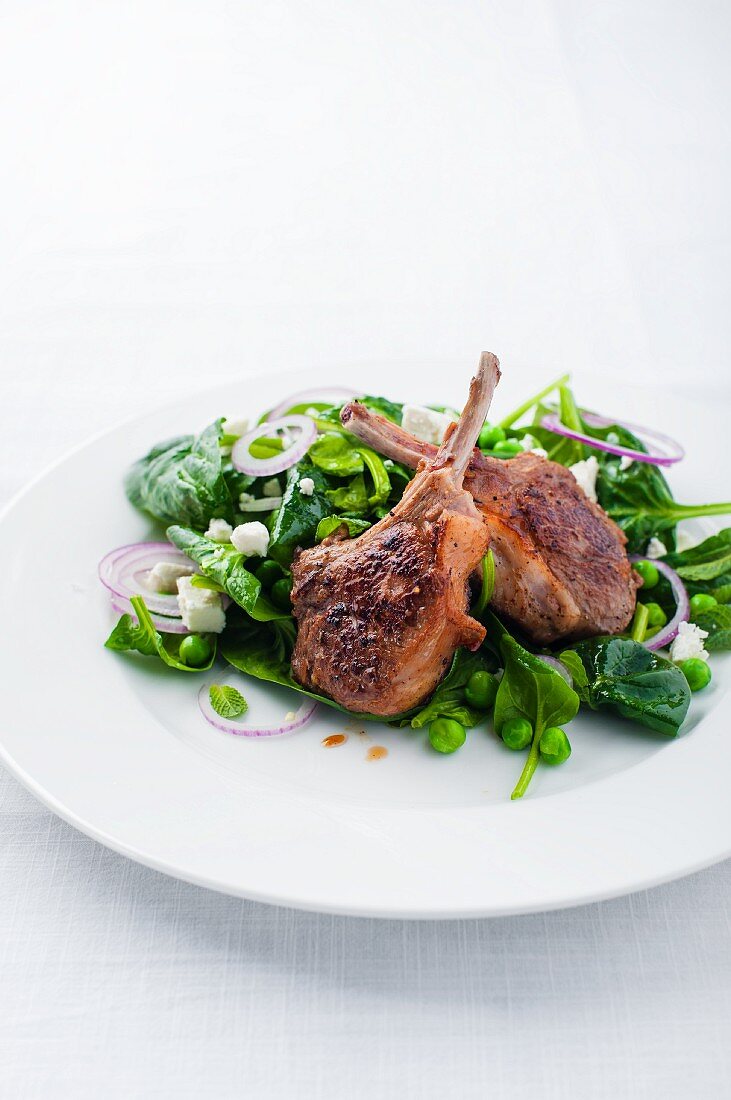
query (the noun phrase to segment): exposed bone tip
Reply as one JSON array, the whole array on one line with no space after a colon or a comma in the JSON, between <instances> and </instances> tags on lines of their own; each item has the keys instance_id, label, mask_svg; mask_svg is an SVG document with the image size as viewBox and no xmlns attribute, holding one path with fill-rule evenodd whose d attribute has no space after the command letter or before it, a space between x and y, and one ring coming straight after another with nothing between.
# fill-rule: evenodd
<instances>
[{"instance_id":1,"label":"exposed bone tip","mask_svg":"<svg viewBox=\"0 0 731 1100\"><path fill-rule=\"evenodd\" d=\"M500 364L498 358L492 353L487 351L483 351L480 356L479 371L482 372L492 368L496 373L497 380L499 380L501 376Z\"/></svg>"}]
</instances>

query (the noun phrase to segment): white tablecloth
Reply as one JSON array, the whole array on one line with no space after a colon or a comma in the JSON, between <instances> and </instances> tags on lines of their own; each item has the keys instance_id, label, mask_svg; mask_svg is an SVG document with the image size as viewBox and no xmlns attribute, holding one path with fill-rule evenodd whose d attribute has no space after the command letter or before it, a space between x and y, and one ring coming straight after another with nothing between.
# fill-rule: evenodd
<instances>
[{"instance_id":1,"label":"white tablecloth","mask_svg":"<svg viewBox=\"0 0 731 1100\"><path fill-rule=\"evenodd\" d=\"M508 365L580 366L714 388L728 401L729 149L729 8L715 3L582 4L577 0L334 3L28 2L5 0L0 21L0 121L2 226L0 499L4 500L70 445L139 409L220 379L249 376L265 366L324 364L420 356L463 356L467 369L486 345ZM629 899L543 916L439 924L316 917L229 899L164 878L112 854L58 821L4 773L0 777L0 1092L10 1097L484 1098L714 1098L731 1094L731 864Z\"/></svg>"}]
</instances>

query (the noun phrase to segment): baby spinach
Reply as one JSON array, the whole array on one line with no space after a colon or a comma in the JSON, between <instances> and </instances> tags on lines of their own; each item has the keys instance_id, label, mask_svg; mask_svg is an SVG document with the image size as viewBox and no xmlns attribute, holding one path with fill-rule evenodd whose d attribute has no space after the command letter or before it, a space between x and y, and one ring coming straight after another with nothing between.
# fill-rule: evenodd
<instances>
[{"instance_id":1,"label":"baby spinach","mask_svg":"<svg viewBox=\"0 0 731 1100\"><path fill-rule=\"evenodd\" d=\"M182 526L172 526L166 531L169 541L199 565L204 576L217 583L249 616L258 621L266 621L288 617L287 613L276 609L266 597L261 594L261 582L246 568L244 556L231 545L218 543Z\"/></svg>"},{"instance_id":2,"label":"baby spinach","mask_svg":"<svg viewBox=\"0 0 731 1100\"><path fill-rule=\"evenodd\" d=\"M360 534L371 526L369 521L355 517L343 515L333 515L322 519L318 525L316 533L316 542L321 542L343 526L347 529L348 537L353 538Z\"/></svg>"},{"instance_id":3,"label":"baby spinach","mask_svg":"<svg viewBox=\"0 0 731 1100\"><path fill-rule=\"evenodd\" d=\"M188 435L159 444L130 468L125 479L125 490L131 503L165 523L176 523L205 530L212 517L223 518L230 522L233 517L233 503L222 469L220 442L222 420L217 420L196 437Z\"/></svg>"},{"instance_id":4,"label":"baby spinach","mask_svg":"<svg viewBox=\"0 0 731 1100\"><path fill-rule=\"evenodd\" d=\"M328 432L319 437L309 448L308 455L312 462L319 468L328 473L343 477L349 477L364 471L364 463L358 448L352 445L344 435Z\"/></svg>"},{"instance_id":5,"label":"baby spinach","mask_svg":"<svg viewBox=\"0 0 731 1100\"><path fill-rule=\"evenodd\" d=\"M329 498L329 482L325 474L315 466L301 463L288 471L287 482L281 505L275 516L269 547L269 556L285 568L289 569L296 547L308 548L316 543L318 526L322 520L331 515L334 509ZM314 483L313 493L307 497L299 490L299 480L305 476L310 477ZM346 507L342 510L353 510Z\"/></svg>"},{"instance_id":6,"label":"baby spinach","mask_svg":"<svg viewBox=\"0 0 731 1100\"><path fill-rule=\"evenodd\" d=\"M704 640L704 647L710 652L731 649L731 607L727 604L719 604L715 606L699 612L692 615L692 621L708 633L708 637Z\"/></svg>"},{"instance_id":7,"label":"baby spinach","mask_svg":"<svg viewBox=\"0 0 731 1100\"><path fill-rule=\"evenodd\" d=\"M135 651L147 656L157 656L169 667L188 672L199 672L211 667L215 658L217 638L215 634L202 635L210 642L210 658L205 665L192 667L179 659L180 646L186 635L160 633L156 629L142 597L134 595L130 600L137 618L127 613L123 614L107 639L104 646L115 651Z\"/></svg>"},{"instance_id":8,"label":"baby spinach","mask_svg":"<svg viewBox=\"0 0 731 1100\"><path fill-rule=\"evenodd\" d=\"M582 701L594 709L609 707L624 717L667 736L675 736L683 723L689 707L691 694L685 677L676 665L632 640L615 636L593 638L576 644L559 655L574 676L574 686ZM577 675L577 658L582 664L584 676Z\"/></svg>"},{"instance_id":9,"label":"baby spinach","mask_svg":"<svg viewBox=\"0 0 731 1100\"><path fill-rule=\"evenodd\" d=\"M511 798L518 799L524 795L537 766L540 756L539 742L544 730L553 726L561 726L573 719L579 708L579 697L556 670L528 651L515 640L491 612L487 612L485 617L490 633L490 646L498 648L505 666L495 701L494 721L496 732L500 734L505 724L515 718L528 719L533 729L533 738L525 765Z\"/></svg>"},{"instance_id":10,"label":"baby spinach","mask_svg":"<svg viewBox=\"0 0 731 1100\"><path fill-rule=\"evenodd\" d=\"M326 492L333 507L342 510L361 515L368 512L370 504L363 475L359 473L346 485Z\"/></svg>"},{"instance_id":11,"label":"baby spinach","mask_svg":"<svg viewBox=\"0 0 731 1100\"><path fill-rule=\"evenodd\" d=\"M731 528L727 528L683 552L676 552L666 555L663 560L674 569L685 581L704 582L717 581L731 571Z\"/></svg>"}]
</instances>

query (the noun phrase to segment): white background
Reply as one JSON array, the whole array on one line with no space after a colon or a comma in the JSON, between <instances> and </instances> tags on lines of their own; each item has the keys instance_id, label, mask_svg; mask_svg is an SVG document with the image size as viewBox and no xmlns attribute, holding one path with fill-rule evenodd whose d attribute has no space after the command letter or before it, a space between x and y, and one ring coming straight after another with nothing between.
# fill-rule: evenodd
<instances>
[{"instance_id":1,"label":"white background","mask_svg":"<svg viewBox=\"0 0 731 1100\"><path fill-rule=\"evenodd\" d=\"M646 374L661 388L708 389L729 402L730 13L726 3L424 0L82 3L5 2L0 4L0 369L3 376L0 493L3 501L69 446L130 414L219 380L250 377L261 370L311 366L313 381L335 380L344 362L392 360L448 357L470 369L483 346L497 351L507 370L591 368L618 380ZM300 915L216 896L132 865L70 830L4 775L0 779L0 1090L10 1097L541 1097L718 1097L731 1092L731 868L728 864L645 895L545 917L424 925Z\"/></svg>"}]
</instances>

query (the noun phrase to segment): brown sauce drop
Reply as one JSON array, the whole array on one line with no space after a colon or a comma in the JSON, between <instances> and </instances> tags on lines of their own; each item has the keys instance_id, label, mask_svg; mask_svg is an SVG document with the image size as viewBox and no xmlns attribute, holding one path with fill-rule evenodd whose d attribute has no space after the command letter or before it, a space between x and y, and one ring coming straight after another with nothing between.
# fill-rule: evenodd
<instances>
[{"instance_id":1,"label":"brown sauce drop","mask_svg":"<svg viewBox=\"0 0 731 1100\"><path fill-rule=\"evenodd\" d=\"M334 734L328 736L322 740L322 745L329 748L344 744L347 740L347 734Z\"/></svg>"},{"instance_id":2,"label":"brown sauce drop","mask_svg":"<svg viewBox=\"0 0 731 1100\"><path fill-rule=\"evenodd\" d=\"M373 746L368 751L366 757L367 761L384 759L388 754L388 749L383 746Z\"/></svg>"}]
</instances>

